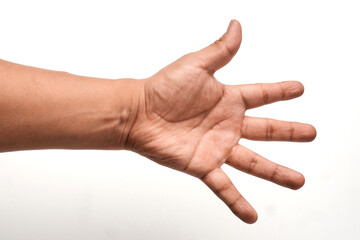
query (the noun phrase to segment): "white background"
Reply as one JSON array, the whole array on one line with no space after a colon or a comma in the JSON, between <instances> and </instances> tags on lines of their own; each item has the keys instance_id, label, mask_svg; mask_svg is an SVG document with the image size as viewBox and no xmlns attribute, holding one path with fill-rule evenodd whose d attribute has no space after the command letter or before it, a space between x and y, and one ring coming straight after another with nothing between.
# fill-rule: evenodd
<instances>
[{"instance_id":1,"label":"white background","mask_svg":"<svg viewBox=\"0 0 360 240\"><path fill-rule=\"evenodd\" d=\"M299 99L279 103L249 111L249 115L260 116L312 123L317 129L319 137L312 143L255 142L240 140L243 144L270 159L302 172L306 178L306 185L296 192L239 172L229 167L224 168L240 191L259 213L258 222L253 225L244 224L200 181L187 175L162 167L134 153L123 151L76 151L54 150L0 153L0 240L30 239L217 239L355 239L360 237L358 218L360 211L360 183L358 175L360 168L359 140L360 104L359 96L360 66L360 18L358 1L277 1L218 1L153 1L34 1L0 0L0 58L18 63L94 77L121 78L126 77L141 78L149 76L184 54L200 49L219 38L232 18L239 19L243 28L243 40L240 50L231 63L215 75L222 83L230 84L300 80L305 86L305 94Z\"/></svg>"}]
</instances>

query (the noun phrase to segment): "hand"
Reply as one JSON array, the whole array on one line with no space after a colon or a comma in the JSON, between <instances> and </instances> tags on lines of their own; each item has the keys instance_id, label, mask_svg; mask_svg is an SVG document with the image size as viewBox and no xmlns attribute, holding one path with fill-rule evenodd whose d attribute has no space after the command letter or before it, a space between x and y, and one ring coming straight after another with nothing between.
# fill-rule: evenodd
<instances>
[{"instance_id":1,"label":"hand","mask_svg":"<svg viewBox=\"0 0 360 240\"><path fill-rule=\"evenodd\" d=\"M238 143L241 138L256 140L297 141L312 141L316 135L316 131L313 126L306 124L245 116L245 110L282 100L286 100L298 97L303 93L304 89L301 83L295 81L291 81L269 84L257 84L230 86L222 84L214 78L215 71L226 65L236 53L240 45L242 36L240 23L234 19L230 24L227 31L219 40L207 47L197 52L187 54L149 78L142 81L144 90L135 121L131 129L127 143L129 148L149 158L162 165L187 173L200 179L232 210L234 214L247 223L254 223L257 219L257 213L241 195L221 168L222 164L228 164L242 171L292 189L297 189L303 186L304 178L302 174L290 169L272 162L251 151Z\"/></svg>"}]
</instances>

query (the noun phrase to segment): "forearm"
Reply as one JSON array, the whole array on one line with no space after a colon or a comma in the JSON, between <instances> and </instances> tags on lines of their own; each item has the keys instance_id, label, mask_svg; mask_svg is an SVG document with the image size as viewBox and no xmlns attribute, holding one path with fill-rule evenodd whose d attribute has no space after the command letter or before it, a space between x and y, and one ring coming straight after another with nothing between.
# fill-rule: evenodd
<instances>
[{"instance_id":1,"label":"forearm","mask_svg":"<svg viewBox=\"0 0 360 240\"><path fill-rule=\"evenodd\" d=\"M138 82L130 79L114 80L78 76L63 72L45 70L16 64L0 60L0 151L12 151L30 149L54 149L58 148L71 149L118 149L125 148L127 138L136 114L140 88Z\"/></svg>"}]
</instances>

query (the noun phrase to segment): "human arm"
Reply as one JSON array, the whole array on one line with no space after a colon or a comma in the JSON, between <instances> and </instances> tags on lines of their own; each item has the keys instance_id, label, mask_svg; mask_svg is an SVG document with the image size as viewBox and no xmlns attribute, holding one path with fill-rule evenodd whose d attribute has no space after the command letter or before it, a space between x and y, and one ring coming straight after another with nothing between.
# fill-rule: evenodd
<instances>
[{"instance_id":1,"label":"human arm","mask_svg":"<svg viewBox=\"0 0 360 240\"><path fill-rule=\"evenodd\" d=\"M21 144L14 150L53 148L118 149L128 149L138 153L160 164L186 173L202 180L233 212L237 216L247 223L254 223L257 218L256 212L237 190L221 167L225 163L245 172L289 188L298 189L304 184L304 178L302 174L272 162L251 151L238 143L241 138L256 140L299 141L312 141L317 134L313 126L307 124L249 117L245 115L246 110L277 101L290 99L301 96L304 90L301 83L292 81L270 84L231 85L221 84L214 76L215 71L227 64L237 52L242 38L240 24L236 21L232 21L227 31L218 41L199 51L187 54L150 77L142 80L126 79L114 80L96 79L76 76L63 73L45 73L39 73L46 88L39 84L35 85L40 93L34 94L26 89L20 94L14 93L23 100L19 101L11 94L0 100L1 122L1 145L7 144L6 135L10 136L14 145L18 137ZM56 78L55 83L46 85L46 80ZM14 127L11 119L22 119ZM32 70L22 77L32 76ZM40 97L43 101L31 99ZM42 121L38 124L37 117ZM62 79L68 79L64 84ZM18 107L23 111L17 112Z\"/></svg>"},{"instance_id":2,"label":"human arm","mask_svg":"<svg viewBox=\"0 0 360 240\"><path fill-rule=\"evenodd\" d=\"M134 100L142 89L135 79L120 79L114 80L79 76L64 72L41 69L0 60L0 151L11 151L33 149L54 149L58 148L69 149L124 149L130 126L137 109L138 99Z\"/></svg>"}]
</instances>

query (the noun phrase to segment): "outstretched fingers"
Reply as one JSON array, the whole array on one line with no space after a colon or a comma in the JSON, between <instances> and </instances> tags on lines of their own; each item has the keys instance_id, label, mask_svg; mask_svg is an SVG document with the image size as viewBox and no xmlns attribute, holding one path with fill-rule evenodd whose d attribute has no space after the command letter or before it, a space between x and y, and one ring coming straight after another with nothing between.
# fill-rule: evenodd
<instances>
[{"instance_id":1,"label":"outstretched fingers","mask_svg":"<svg viewBox=\"0 0 360 240\"><path fill-rule=\"evenodd\" d=\"M271 83L265 83L253 84L241 85L237 86L242 97L245 105L247 109L249 109L272 103L278 101L293 99L302 95L304 91L304 87L300 82L296 81L283 81L285 82Z\"/></svg>"},{"instance_id":2,"label":"outstretched fingers","mask_svg":"<svg viewBox=\"0 0 360 240\"><path fill-rule=\"evenodd\" d=\"M243 121L242 126L242 137L250 140L271 141L285 141L304 142L308 142L314 140L316 136L316 129L312 125L303 123L283 121L266 118L248 117L246 116Z\"/></svg>"},{"instance_id":3,"label":"outstretched fingers","mask_svg":"<svg viewBox=\"0 0 360 240\"><path fill-rule=\"evenodd\" d=\"M225 204L230 208L233 213L243 221L247 223L252 223L256 222L257 218L257 213L252 207L238 191L224 171L220 168L216 168L206 175L202 180Z\"/></svg>"},{"instance_id":4,"label":"outstretched fingers","mask_svg":"<svg viewBox=\"0 0 360 240\"><path fill-rule=\"evenodd\" d=\"M288 168L275 163L261 156L241 145L236 145L233 150L226 163L239 170L255 176L275 183L282 186L296 190L300 188L304 185L305 181L304 176L300 173Z\"/></svg>"}]
</instances>

